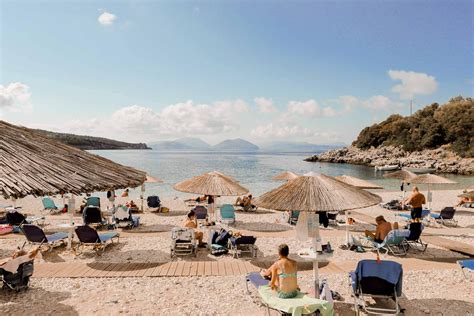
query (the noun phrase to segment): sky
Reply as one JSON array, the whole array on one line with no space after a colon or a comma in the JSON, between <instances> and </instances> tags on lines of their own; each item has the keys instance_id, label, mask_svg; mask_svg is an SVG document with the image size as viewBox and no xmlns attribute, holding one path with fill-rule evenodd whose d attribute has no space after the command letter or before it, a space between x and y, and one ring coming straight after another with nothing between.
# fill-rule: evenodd
<instances>
[{"instance_id":1,"label":"sky","mask_svg":"<svg viewBox=\"0 0 474 316\"><path fill-rule=\"evenodd\" d=\"M258 143L273 141L305 141L318 144L340 142L351 143L362 128L381 121L394 112L408 116L411 99L415 110L433 102L444 103L456 95L473 96L474 81L473 62L473 1L275 1L82 1L0 0L0 119L24 126L138 142L166 140L187 136L199 137L211 143L230 138L242 138Z\"/></svg>"}]
</instances>

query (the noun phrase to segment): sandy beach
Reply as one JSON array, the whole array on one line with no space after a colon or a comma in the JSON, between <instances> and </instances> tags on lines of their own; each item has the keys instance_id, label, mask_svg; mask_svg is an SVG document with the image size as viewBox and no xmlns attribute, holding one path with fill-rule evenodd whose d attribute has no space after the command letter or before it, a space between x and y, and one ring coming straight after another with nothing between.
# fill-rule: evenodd
<instances>
[{"instance_id":1,"label":"sandy beach","mask_svg":"<svg viewBox=\"0 0 474 316\"><path fill-rule=\"evenodd\" d=\"M0 309L6 313L36 314L39 310L49 313L57 312L65 315L118 314L230 315L264 315L267 310L261 306L255 290L247 296L243 275L228 276L88 278L57 278L33 277L28 290L18 294L2 290ZM455 261L468 256L431 244L424 253L411 251L403 259L383 254L382 259L397 260L404 265L403 296L400 302L407 315L471 315L474 308L474 282L464 277ZM182 224L186 208L184 203L174 197L167 197L162 200L171 210L169 214L156 214L148 211L138 214L141 224L139 228L121 231L120 243L110 246L101 257L90 251L78 256L63 247L58 247L49 252L44 251L37 264L46 263L155 263L170 262L171 229ZM277 246L282 243L288 243L293 258L302 261L294 254L298 249L310 246L311 240L301 242L295 238L294 226L287 224L283 213L261 209L256 213L236 212L236 223L228 228L257 236L258 257L247 261L272 263L275 259ZM474 209L458 208L456 216L458 227L429 226L423 234L436 235L457 242L474 245ZM359 259L375 259L376 255L372 252L358 253L336 247L345 241L344 227L331 225L320 230L324 242L330 241L335 251L330 263L345 268L356 264ZM353 315L351 299L346 271L325 273L323 268L320 277L327 279L331 288L343 296L344 302L335 302L336 315ZM433 211L455 204L460 190L433 191ZM0 258L5 258L24 242L24 237L19 234L0 236ZM174 260L179 261L193 261L230 262L234 260L230 255L215 257L206 248L198 250L197 257L185 257ZM43 214L40 198L29 197L17 201L17 206L22 206L24 213L31 215ZM383 215L389 220L403 222L396 211L391 211L375 206L356 211L371 216ZM53 232L58 230L57 224L70 222L69 214L46 215L45 231ZM302 263L303 270L299 275L299 285L303 291L311 291L312 270ZM372 225L356 218L356 223L350 227L351 233L357 235ZM399 197L400 192L388 191L377 191L384 201ZM107 200L102 199L102 208L106 210ZM73 222L81 223L82 219L76 215ZM56 304L50 304L51 297L55 298ZM223 198L219 202L224 203L230 200ZM61 199L55 199L56 204L61 204ZM120 197L116 203L124 202ZM9 201L0 201L3 205ZM76 205L81 201L78 197Z\"/></svg>"}]
</instances>

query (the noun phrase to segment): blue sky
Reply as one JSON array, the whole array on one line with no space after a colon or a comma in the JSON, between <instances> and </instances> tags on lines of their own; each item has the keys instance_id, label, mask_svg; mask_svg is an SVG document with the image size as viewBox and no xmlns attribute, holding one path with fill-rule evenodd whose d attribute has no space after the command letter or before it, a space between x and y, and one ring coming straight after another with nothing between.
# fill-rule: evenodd
<instances>
[{"instance_id":1,"label":"blue sky","mask_svg":"<svg viewBox=\"0 0 474 316\"><path fill-rule=\"evenodd\" d=\"M473 96L473 1L467 1L218 1L1 1L0 118L23 125L61 131L110 137L131 141L149 141L195 135L213 143L226 138L242 137L257 142L272 140L298 140L322 143L338 141L352 142L361 128L383 119L391 113L407 114L410 98L419 107L434 102L444 103L455 95Z\"/></svg>"}]
</instances>

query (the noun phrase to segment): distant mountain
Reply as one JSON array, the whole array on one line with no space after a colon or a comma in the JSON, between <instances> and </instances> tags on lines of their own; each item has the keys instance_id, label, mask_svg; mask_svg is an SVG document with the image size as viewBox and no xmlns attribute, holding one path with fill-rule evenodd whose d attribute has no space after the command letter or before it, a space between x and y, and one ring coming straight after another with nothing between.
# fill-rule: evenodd
<instances>
[{"instance_id":1,"label":"distant mountain","mask_svg":"<svg viewBox=\"0 0 474 316\"><path fill-rule=\"evenodd\" d=\"M153 149L165 151L206 151L211 149L211 145L198 138L186 137L175 140L171 141L161 141L149 143L149 144Z\"/></svg>"},{"instance_id":2,"label":"distant mountain","mask_svg":"<svg viewBox=\"0 0 474 316\"><path fill-rule=\"evenodd\" d=\"M245 140L239 138L237 139L225 140L213 146L212 145L212 150L221 151L258 151L259 147L256 145Z\"/></svg>"},{"instance_id":3,"label":"distant mountain","mask_svg":"<svg viewBox=\"0 0 474 316\"><path fill-rule=\"evenodd\" d=\"M333 149L344 147L346 145L337 143L333 144L324 144L320 145L314 144L307 142L299 142L277 141L269 142L261 144L259 148L263 151L272 152L312 152L310 153L322 152Z\"/></svg>"},{"instance_id":4,"label":"distant mountain","mask_svg":"<svg viewBox=\"0 0 474 316\"><path fill-rule=\"evenodd\" d=\"M50 138L54 139L58 141L77 148L85 150L95 150L136 149L151 149L144 143L129 143L105 138L89 136L71 134L65 133L58 133L49 131L41 130L34 130Z\"/></svg>"}]
</instances>

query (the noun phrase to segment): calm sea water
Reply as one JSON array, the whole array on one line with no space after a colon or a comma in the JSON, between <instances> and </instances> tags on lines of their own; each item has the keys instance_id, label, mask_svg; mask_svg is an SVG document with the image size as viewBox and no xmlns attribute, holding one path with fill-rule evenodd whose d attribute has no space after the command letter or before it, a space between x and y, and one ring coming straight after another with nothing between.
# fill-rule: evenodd
<instances>
[{"instance_id":1,"label":"calm sea water","mask_svg":"<svg viewBox=\"0 0 474 316\"><path fill-rule=\"evenodd\" d=\"M381 185L387 189L399 189L400 184L398 180L385 179L382 172L375 172L374 168L356 165L306 162L302 160L310 155L306 153L283 154L269 153L244 153L188 152L161 152L153 150L101 150L91 152L122 164L138 168L145 171L152 176L162 179L164 183L160 184L146 183L147 194L158 194L164 196L184 196L179 192L173 190L172 186L178 182L203 173L216 170L233 177L257 196L282 184L281 182L271 180L272 177L284 171L288 170L299 174L303 174L311 171L332 176L349 175L368 180ZM433 189L461 189L474 184L474 177L445 175L459 184L437 186Z\"/></svg>"}]
</instances>

